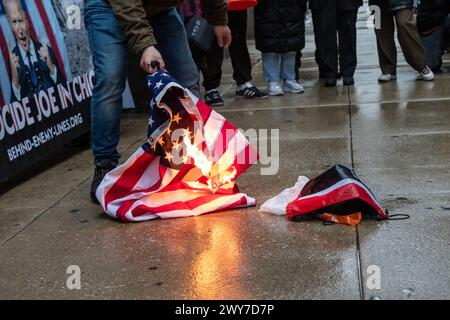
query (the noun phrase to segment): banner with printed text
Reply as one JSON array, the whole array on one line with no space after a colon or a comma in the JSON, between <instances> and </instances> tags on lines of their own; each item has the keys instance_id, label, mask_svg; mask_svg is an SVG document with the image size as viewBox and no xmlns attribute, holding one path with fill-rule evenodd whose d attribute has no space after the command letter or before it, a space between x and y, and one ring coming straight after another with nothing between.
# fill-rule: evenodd
<instances>
[{"instance_id":1,"label":"banner with printed text","mask_svg":"<svg viewBox=\"0 0 450 320\"><path fill-rule=\"evenodd\" d=\"M88 40L81 16L83 0L0 0L0 169L0 181L6 180L21 170L47 155L57 148L89 130L90 123L89 106L94 80L94 74Z\"/></svg>"}]
</instances>

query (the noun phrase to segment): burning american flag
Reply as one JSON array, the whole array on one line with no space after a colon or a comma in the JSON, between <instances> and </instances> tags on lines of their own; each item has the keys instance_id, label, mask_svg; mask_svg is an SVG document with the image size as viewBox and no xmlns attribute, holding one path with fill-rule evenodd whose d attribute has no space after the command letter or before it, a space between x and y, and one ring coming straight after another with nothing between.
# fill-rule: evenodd
<instances>
[{"instance_id":1,"label":"burning american flag","mask_svg":"<svg viewBox=\"0 0 450 320\"><path fill-rule=\"evenodd\" d=\"M235 127L180 85L166 71L160 71L148 76L148 84L153 96L146 143L133 154L124 164L107 174L97 191L97 197L106 213L112 217L128 222L137 222L160 218L170 218L194 216L221 210L255 205L255 200L240 192L234 181L240 174L257 161L258 154L241 132Z\"/></svg>"}]
</instances>

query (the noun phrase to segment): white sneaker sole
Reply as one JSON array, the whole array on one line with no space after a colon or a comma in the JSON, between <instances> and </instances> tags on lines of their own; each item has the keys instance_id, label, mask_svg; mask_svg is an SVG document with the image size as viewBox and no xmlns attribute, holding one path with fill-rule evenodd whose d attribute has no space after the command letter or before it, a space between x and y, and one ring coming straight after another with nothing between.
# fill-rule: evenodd
<instances>
[{"instance_id":1,"label":"white sneaker sole","mask_svg":"<svg viewBox=\"0 0 450 320\"><path fill-rule=\"evenodd\" d=\"M418 76L417 80L420 81L434 81L435 77L434 76L432 77L428 77Z\"/></svg>"},{"instance_id":2,"label":"white sneaker sole","mask_svg":"<svg viewBox=\"0 0 450 320\"><path fill-rule=\"evenodd\" d=\"M290 88L283 88L283 90L285 93L289 93L296 94L304 93L304 89L295 90Z\"/></svg>"},{"instance_id":3,"label":"white sneaker sole","mask_svg":"<svg viewBox=\"0 0 450 320\"><path fill-rule=\"evenodd\" d=\"M396 80L398 78L395 76L393 76L389 79L378 79L378 82L386 83L389 82Z\"/></svg>"},{"instance_id":4,"label":"white sneaker sole","mask_svg":"<svg viewBox=\"0 0 450 320\"><path fill-rule=\"evenodd\" d=\"M284 95L284 92L269 92L269 94L268 92L269 96L280 96Z\"/></svg>"}]
</instances>

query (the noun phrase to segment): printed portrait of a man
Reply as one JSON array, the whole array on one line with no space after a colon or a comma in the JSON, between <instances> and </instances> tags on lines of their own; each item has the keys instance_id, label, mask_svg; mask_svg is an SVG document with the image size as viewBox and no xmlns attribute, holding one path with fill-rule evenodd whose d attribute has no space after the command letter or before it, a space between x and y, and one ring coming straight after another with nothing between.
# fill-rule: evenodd
<instances>
[{"instance_id":1,"label":"printed portrait of a man","mask_svg":"<svg viewBox=\"0 0 450 320\"><path fill-rule=\"evenodd\" d=\"M65 76L59 65L54 52L52 48L42 40L33 38L30 28L30 23L23 8L20 0L2 0L3 7L10 27L15 39L15 46L10 48L11 86L11 102L15 101L19 101L25 97L30 96L42 90L50 88L57 84L65 81Z\"/></svg>"}]
</instances>

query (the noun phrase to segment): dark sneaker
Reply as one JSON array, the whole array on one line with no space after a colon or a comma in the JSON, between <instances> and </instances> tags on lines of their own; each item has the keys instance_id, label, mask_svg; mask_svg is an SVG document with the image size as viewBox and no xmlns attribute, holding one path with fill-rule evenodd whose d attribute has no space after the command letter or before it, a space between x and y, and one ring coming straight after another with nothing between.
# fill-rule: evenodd
<instances>
[{"instance_id":1,"label":"dark sneaker","mask_svg":"<svg viewBox=\"0 0 450 320\"><path fill-rule=\"evenodd\" d=\"M356 83L355 82L353 77L344 77L343 81L343 85L346 86L352 86Z\"/></svg>"},{"instance_id":2,"label":"dark sneaker","mask_svg":"<svg viewBox=\"0 0 450 320\"><path fill-rule=\"evenodd\" d=\"M224 102L220 94L217 90L211 90L205 94L205 103L210 106L215 107L220 106L224 106Z\"/></svg>"},{"instance_id":3,"label":"dark sneaker","mask_svg":"<svg viewBox=\"0 0 450 320\"><path fill-rule=\"evenodd\" d=\"M236 91L236 95L238 98L245 99L267 99L268 97L268 95L263 93L257 88L254 86L249 86L251 87L246 87L240 90L238 90Z\"/></svg>"},{"instance_id":4,"label":"dark sneaker","mask_svg":"<svg viewBox=\"0 0 450 320\"><path fill-rule=\"evenodd\" d=\"M326 80L324 84L324 87L335 87L337 83L337 82L336 78L330 78Z\"/></svg>"},{"instance_id":5,"label":"dark sneaker","mask_svg":"<svg viewBox=\"0 0 450 320\"><path fill-rule=\"evenodd\" d=\"M99 202L96 196L96 193L97 189L106 175L108 173L115 168L115 165L112 165L108 166L96 166L92 183L91 184L90 195L91 199L95 204L99 204Z\"/></svg>"}]
</instances>

